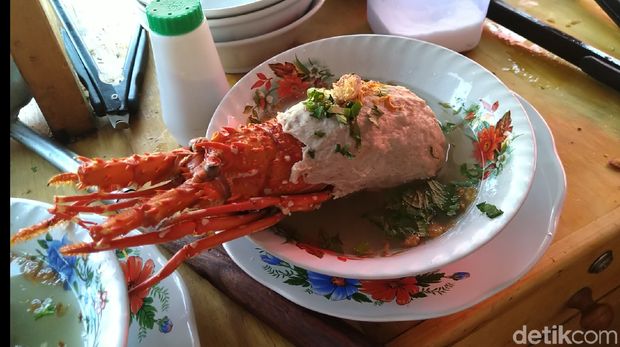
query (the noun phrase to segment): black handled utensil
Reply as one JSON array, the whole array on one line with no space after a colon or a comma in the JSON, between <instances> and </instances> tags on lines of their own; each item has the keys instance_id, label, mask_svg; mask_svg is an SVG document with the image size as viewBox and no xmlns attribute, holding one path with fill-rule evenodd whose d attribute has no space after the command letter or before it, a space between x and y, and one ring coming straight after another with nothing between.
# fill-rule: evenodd
<instances>
[{"instance_id":1,"label":"black handled utensil","mask_svg":"<svg viewBox=\"0 0 620 347\"><path fill-rule=\"evenodd\" d=\"M615 89L620 91L620 61L585 43L552 27L528 14L511 7L499 0L491 0L489 7L487 17L492 20L535 43L571 63L599 81Z\"/></svg>"}]
</instances>

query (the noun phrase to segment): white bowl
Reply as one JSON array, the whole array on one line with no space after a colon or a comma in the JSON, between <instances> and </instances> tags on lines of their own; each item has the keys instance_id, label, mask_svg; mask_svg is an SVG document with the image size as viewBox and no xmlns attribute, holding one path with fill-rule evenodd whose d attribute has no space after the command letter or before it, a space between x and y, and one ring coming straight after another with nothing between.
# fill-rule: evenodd
<instances>
[{"instance_id":1,"label":"white bowl","mask_svg":"<svg viewBox=\"0 0 620 347\"><path fill-rule=\"evenodd\" d=\"M313 0L281 0L267 7L258 9L254 11L233 16L212 18L207 17L206 19L215 43L235 41L252 38L272 32L289 25L305 14L312 4ZM145 11L146 7L145 2L135 1L135 8L139 23L148 30L148 24ZM203 10L206 14L207 10Z\"/></svg>"},{"instance_id":2,"label":"white bowl","mask_svg":"<svg viewBox=\"0 0 620 347\"><path fill-rule=\"evenodd\" d=\"M267 7L282 1L283 0L201 0L201 4L206 17L207 18L219 18L236 16L260 10ZM153 0L136 0L139 6L146 7L146 5Z\"/></svg>"},{"instance_id":3,"label":"white bowl","mask_svg":"<svg viewBox=\"0 0 620 347\"><path fill-rule=\"evenodd\" d=\"M283 0L201 0L202 7L207 18L219 18L236 16L260 10L282 1Z\"/></svg>"},{"instance_id":4,"label":"white bowl","mask_svg":"<svg viewBox=\"0 0 620 347\"><path fill-rule=\"evenodd\" d=\"M224 42L240 40L265 34L278 29L294 21L303 15L307 10L313 0L284 0L269 7L245 14L229 17L221 18L207 19L208 24L215 42Z\"/></svg>"},{"instance_id":5,"label":"white bowl","mask_svg":"<svg viewBox=\"0 0 620 347\"><path fill-rule=\"evenodd\" d=\"M11 300L16 299L11 304L11 345L23 344L23 337L48 339L48 345L57 345L60 338L71 346L67 333L72 330L78 334L72 337L79 340L81 331L83 340L76 342L79 346L104 346L119 347L127 345L129 318L129 305L124 274L113 252L103 252L91 254L86 257L61 257L57 249L64 244L90 239L87 231L73 224L62 227L55 227L47 233L29 241L12 246L11 251L21 256L33 256L49 265L55 278L59 279L59 285L54 286L39 284L25 287L26 283L36 283L29 280L24 281L17 261L11 261ZM11 198L10 207L11 220L10 225L11 235L21 228L43 220L50 216L46 210L52 206L40 202L23 199ZM54 304L64 303L66 312L46 315L39 313L40 319L34 319L36 312L32 312L32 320L18 314L25 311L26 302L17 298L29 301L51 297ZM28 325L12 326L18 316L23 317Z\"/></svg>"},{"instance_id":6,"label":"white bowl","mask_svg":"<svg viewBox=\"0 0 620 347\"><path fill-rule=\"evenodd\" d=\"M244 73L252 69L265 60L298 44L299 31L295 29L312 17L324 4L325 0L313 0L307 12L302 16L288 25L268 33L241 40L215 43L219 55L225 72L230 73ZM134 7L137 18L140 24L148 30L144 5L137 1Z\"/></svg>"},{"instance_id":7,"label":"white bowl","mask_svg":"<svg viewBox=\"0 0 620 347\"><path fill-rule=\"evenodd\" d=\"M353 35L325 39L302 45L282 53L264 62L245 75L228 93L215 111L207 132L208 138L217 130L231 123L247 123L247 117L243 109L255 106L253 96L265 92L258 79L270 79L271 88L276 88L280 79L270 68L270 64L300 61L306 65L306 71L326 69L336 76L354 72L368 79L390 82L406 86L427 101L443 124L449 121L456 122L453 113L443 108L440 103L473 105L485 105L490 111L480 111L470 123L473 132L479 134L484 125L494 125L507 111L511 112L513 130L506 147L509 151L504 153L508 161L502 162L503 170L494 173L482 181L476 199L460 217L452 228L442 235L400 253L386 257L356 258L314 248L295 242L286 243L284 238L266 230L248 237L260 247L279 258L308 270L339 277L362 279L395 278L432 271L472 253L497 235L516 213L525 199L532 182L535 166L536 151L533 132L525 111L511 91L490 72L473 61L455 52L436 45L417 40L393 36L371 35ZM472 141L463 136L463 144L457 143L454 156L473 163ZM493 204L504 212L498 218L490 219L475 207L482 202ZM269 93L272 106L277 103L277 93ZM296 74L304 75L303 69L297 69Z\"/></svg>"},{"instance_id":8,"label":"white bowl","mask_svg":"<svg viewBox=\"0 0 620 347\"><path fill-rule=\"evenodd\" d=\"M277 30L261 35L237 41L221 42L216 42L216 47L225 71L228 73L245 73L252 69L262 62L277 54L293 47L299 44L298 38L300 31L296 30L316 13L323 5L326 0L313 0L310 8L304 15L293 22Z\"/></svg>"}]
</instances>

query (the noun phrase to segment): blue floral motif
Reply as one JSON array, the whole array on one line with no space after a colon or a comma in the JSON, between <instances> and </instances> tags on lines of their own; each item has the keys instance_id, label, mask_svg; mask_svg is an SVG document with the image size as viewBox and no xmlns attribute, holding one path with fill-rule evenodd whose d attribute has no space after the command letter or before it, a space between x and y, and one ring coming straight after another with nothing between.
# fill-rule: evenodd
<instances>
[{"instance_id":1,"label":"blue floral motif","mask_svg":"<svg viewBox=\"0 0 620 347\"><path fill-rule=\"evenodd\" d=\"M309 271L308 270L307 274L314 293L321 295L328 296L330 300L335 301L350 299L352 295L358 292L358 288L360 284L359 280L330 276Z\"/></svg>"},{"instance_id":2,"label":"blue floral motif","mask_svg":"<svg viewBox=\"0 0 620 347\"><path fill-rule=\"evenodd\" d=\"M69 240L67 238L67 234L60 241L56 240L48 241L47 256L47 261L49 266L61 276L64 282L65 291L69 289L69 284L73 282L75 266L77 257L73 256L64 256L61 254L59 249L63 246L69 244Z\"/></svg>"},{"instance_id":3,"label":"blue floral motif","mask_svg":"<svg viewBox=\"0 0 620 347\"><path fill-rule=\"evenodd\" d=\"M163 317L165 318L160 319L158 323L159 327L159 331L163 333L170 333L168 332L172 331L173 325L172 321L166 316Z\"/></svg>"},{"instance_id":4,"label":"blue floral motif","mask_svg":"<svg viewBox=\"0 0 620 347\"><path fill-rule=\"evenodd\" d=\"M261 256L262 261L268 264L273 265L275 266L280 265L283 263L280 259L270 254L267 253L259 255Z\"/></svg>"},{"instance_id":5,"label":"blue floral motif","mask_svg":"<svg viewBox=\"0 0 620 347\"><path fill-rule=\"evenodd\" d=\"M457 272L453 274L449 277L455 281L457 281L469 278L470 276L471 275L467 272Z\"/></svg>"}]
</instances>

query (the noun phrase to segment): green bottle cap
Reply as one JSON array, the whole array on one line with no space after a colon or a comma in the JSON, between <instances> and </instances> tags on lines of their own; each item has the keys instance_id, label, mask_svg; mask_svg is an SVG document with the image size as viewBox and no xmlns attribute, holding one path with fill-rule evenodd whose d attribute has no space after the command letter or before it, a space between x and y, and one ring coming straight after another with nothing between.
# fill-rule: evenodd
<instances>
[{"instance_id":1,"label":"green bottle cap","mask_svg":"<svg viewBox=\"0 0 620 347\"><path fill-rule=\"evenodd\" d=\"M166 36L173 36L185 34L197 28L204 20L204 16L201 5L200 0L153 0L146 6L146 12L149 28L155 33Z\"/></svg>"}]
</instances>

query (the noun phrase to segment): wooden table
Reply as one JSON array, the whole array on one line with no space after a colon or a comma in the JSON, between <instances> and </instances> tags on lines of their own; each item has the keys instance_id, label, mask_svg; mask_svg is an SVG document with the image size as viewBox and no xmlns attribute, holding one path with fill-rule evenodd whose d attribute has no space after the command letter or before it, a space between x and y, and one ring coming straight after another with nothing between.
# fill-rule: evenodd
<instances>
[{"instance_id":1,"label":"wooden table","mask_svg":"<svg viewBox=\"0 0 620 347\"><path fill-rule=\"evenodd\" d=\"M620 261L616 260L604 271L598 274L588 274L588 267L604 251L612 249L617 258L620 254L620 172L607 163L613 159L620 159L620 94L594 80L577 69L527 41L520 41L493 22L486 22L479 46L465 55L491 70L510 88L528 100L543 116L552 130L568 179L568 194L553 243L538 264L520 281L489 299L463 312L440 318L415 322L371 323L349 322L373 340L393 346L458 344L463 345L495 345L512 343L512 333L526 323L531 329L563 323L566 328L578 328L579 311L564 307L567 299L582 287L591 287L595 301L609 303L615 310L616 316L613 326L618 332L620 324ZM223 346L286 346L291 344L184 265L179 270L187 285L194 305L200 338L204 345ZM103 123L97 133L74 142L68 147L82 155L108 158L175 148L175 143L165 129L160 117L158 95L152 62L149 60L141 102L141 111L132 120L131 129L116 131ZM510 0L511 4L523 8L547 22L620 59L620 30L592 1L524 1ZM52 166L11 139L11 196L51 202L54 194L68 194L74 192L70 187L52 188L46 186L46 180L57 172ZM320 11L299 30L299 43L331 36L371 32L366 20L365 2L357 0L328 0ZM48 130L35 105L21 115L22 120L38 131L46 134ZM243 75L228 75L231 85Z\"/></svg>"}]
</instances>

